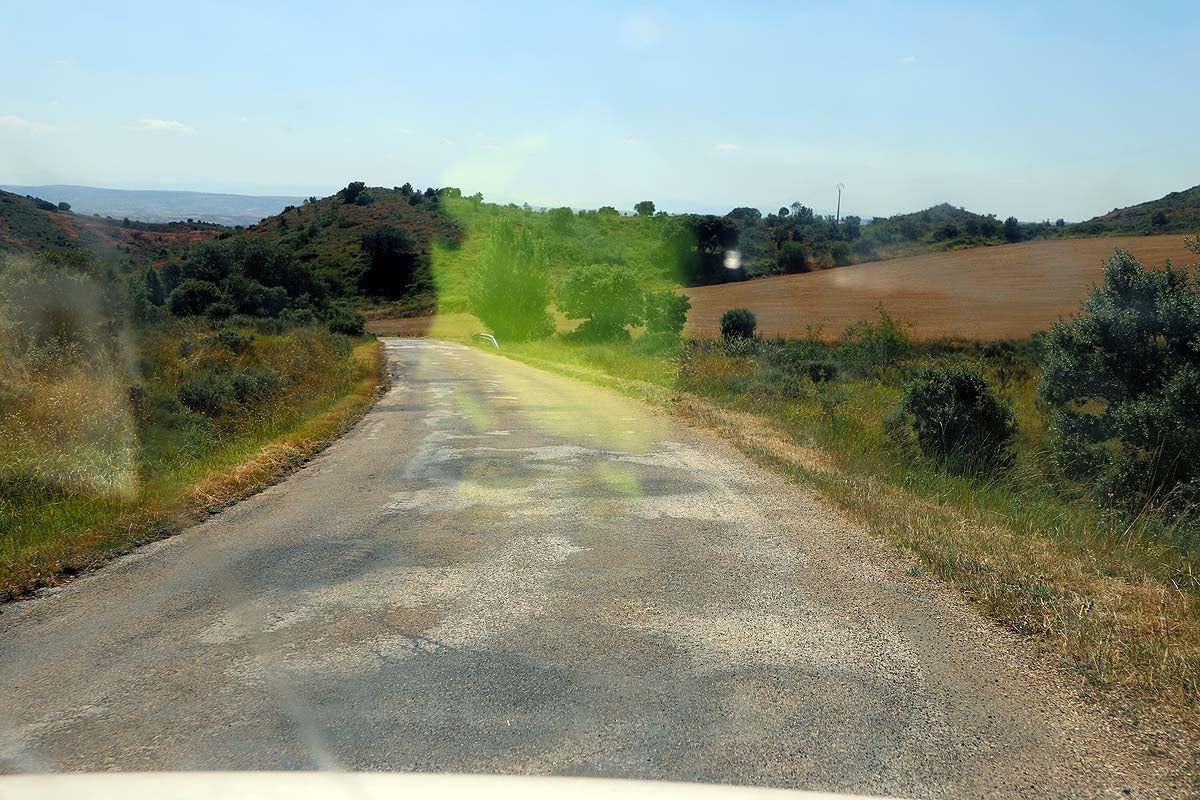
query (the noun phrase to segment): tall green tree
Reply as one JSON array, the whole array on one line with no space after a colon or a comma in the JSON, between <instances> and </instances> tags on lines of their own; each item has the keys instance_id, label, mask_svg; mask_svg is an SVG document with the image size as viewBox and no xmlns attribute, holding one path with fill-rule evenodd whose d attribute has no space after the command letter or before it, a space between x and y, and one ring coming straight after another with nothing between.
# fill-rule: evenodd
<instances>
[{"instance_id":1,"label":"tall green tree","mask_svg":"<svg viewBox=\"0 0 1200 800\"><path fill-rule=\"evenodd\" d=\"M1014 217L1009 216L1004 222L1003 230L1005 238L1008 242L1018 242L1022 239L1020 226L1018 220Z\"/></svg>"},{"instance_id":2,"label":"tall green tree","mask_svg":"<svg viewBox=\"0 0 1200 800\"><path fill-rule=\"evenodd\" d=\"M553 321L548 311L550 288L547 262L541 242L527 230L499 221L493 227L488 239L482 246L475 275L469 291L470 310L501 339L520 341L546 336L554 331Z\"/></svg>"}]
</instances>

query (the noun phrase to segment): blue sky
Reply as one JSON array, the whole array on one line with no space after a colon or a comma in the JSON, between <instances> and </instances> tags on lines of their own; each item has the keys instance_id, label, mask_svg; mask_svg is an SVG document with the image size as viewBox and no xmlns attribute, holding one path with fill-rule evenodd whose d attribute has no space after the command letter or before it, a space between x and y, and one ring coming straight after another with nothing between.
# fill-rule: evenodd
<instances>
[{"instance_id":1,"label":"blue sky","mask_svg":"<svg viewBox=\"0 0 1200 800\"><path fill-rule=\"evenodd\" d=\"M609 203L625 210L646 197L669 210L725 210L739 204L771 209L795 200L832 212L837 182L846 184L843 212L887 215L944 201L1005 216L1079 219L1200 183L1200 107L1195 98L1200 55L1200 3L808 3L502 4L426 0L421 3L21 3L5 9L0 34L0 184L76 183L123 188L172 188L249 193L326 194L356 178L374 185L456 185L494 199L584 208Z\"/></svg>"}]
</instances>

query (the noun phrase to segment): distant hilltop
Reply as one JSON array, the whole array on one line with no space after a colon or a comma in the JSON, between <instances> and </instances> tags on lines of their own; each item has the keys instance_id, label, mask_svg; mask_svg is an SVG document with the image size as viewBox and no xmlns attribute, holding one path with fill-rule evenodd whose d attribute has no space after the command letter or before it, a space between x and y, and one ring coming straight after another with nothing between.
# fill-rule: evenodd
<instances>
[{"instance_id":1,"label":"distant hilltop","mask_svg":"<svg viewBox=\"0 0 1200 800\"><path fill-rule=\"evenodd\" d=\"M36 186L0 185L0 189L23 195L32 195L55 204L66 202L76 214L109 216L118 219L126 218L144 222L201 221L230 226L255 224L264 218L279 214L287 206L301 204L305 198L286 196L265 196L161 190L122 190L73 185L48 185Z\"/></svg>"}]
</instances>

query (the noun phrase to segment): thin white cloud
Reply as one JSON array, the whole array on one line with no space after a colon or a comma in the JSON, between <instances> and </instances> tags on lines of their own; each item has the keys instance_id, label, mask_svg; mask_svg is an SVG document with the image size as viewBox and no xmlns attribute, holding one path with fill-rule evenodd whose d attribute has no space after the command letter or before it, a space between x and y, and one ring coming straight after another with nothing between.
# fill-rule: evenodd
<instances>
[{"instance_id":1,"label":"thin white cloud","mask_svg":"<svg viewBox=\"0 0 1200 800\"><path fill-rule=\"evenodd\" d=\"M448 137L443 136L439 138L444 144L452 146L456 144L455 141Z\"/></svg>"},{"instance_id":2,"label":"thin white cloud","mask_svg":"<svg viewBox=\"0 0 1200 800\"><path fill-rule=\"evenodd\" d=\"M906 55L900 59L900 63L905 64L913 64L917 62L917 58L912 55Z\"/></svg>"},{"instance_id":3,"label":"thin white cloud","mask_svg":"<svg viewBox=\"0 0 1200 800\"><path fill-rule=\"evenodd\" d=\"M398 133L402 135L411 135L414 131L410 128L405 127L401 127L397 129Z\"/></svg>"},{"instance_id":4,"label":"thin white cloud","mask_svg":"<svg viewBox=\"0 0 1200 800\"><path fill-rule=\"evenodd\" d=\"M53 127L48 124L29 120L13 115L0 115L0 127L16 130L35 132L40 131L48 131Z\"/></svg>"},{"instance_id":5,"label":"thin white cloud","mask_svg":"<svg viewBox=\"0 0 1200 800\"><path fill-rule=\"evenodd\" d=\"M741 150L741 146L735 143L718 143L714 149L720 152L735 152Z\"/></svg>"},{"instance_id":6,"label":"thin white cloud","mask_svg":"<svg viewBox=\"0 0 1200 800\"><path fill-rule=\"evenodd\" d=\"M623 138L622 143L625 145L630 146L634 146L640 143L638 139L633 137Z\"/></svg>"},{"instance_id":7,"label":"thin white cloud","mask_svg":"<svg viewBox=\"0 0 1200 800\"><path fill-rule=\"evenodd\" d=\"M624 21L622 33L622 37L626 45L641 48L655 47L663 42L667 31L667 23L660 13L644 10L629 15Z\"/></svg>"},{"instance_id":8,"label":"thin white cloud","mask_svg":"<svg viewBox=\"0 0 1200 800\"><path fill-rule=\"evenodd\" d=\"M150 117L144 117L135 125L131 127L136 130L158 132L181 133L188 134L196 132L193 127L185 123L175 120L167 120Z\"/></svg>"}]
</instances>

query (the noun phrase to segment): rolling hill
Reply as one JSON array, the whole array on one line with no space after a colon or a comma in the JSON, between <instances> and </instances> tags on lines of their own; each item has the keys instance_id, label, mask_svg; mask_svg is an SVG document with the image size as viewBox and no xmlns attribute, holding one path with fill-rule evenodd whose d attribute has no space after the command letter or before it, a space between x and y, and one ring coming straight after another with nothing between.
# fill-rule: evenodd
<instances>
[{"instance_id":1,"label":"rolling hill","mask_svg":"<svg viewBox=\"0 0 1200 800\"><path fill-rule=\"evenodd\" d=\"M21 253L48 249L81 248L91 250L103 257L130 257L140 260L161 260L182 247L219 236L224 228L206 223L144 223L87 216L59 209L47 200L0 191L0 252Z\"/></svg>"},{"instance_id":2,"label":"rolling hill","mask_svg":"<svg viewBox=\"0 0 1200 800\"><path fill-rule=\"evenodd\" d=\"M1076 311L1090 286L1100 279L1102 263L1118 248L1127 249L1148 265L1161 266L1168 258L1178 265L1197 261L1197 257L1185 249L1182 235L1058 239L919 255L799 275L778 276L743 282L686 289L692 303L688 324L689 335L708 338L719 335L719 318L728 308L745 307L756 313L761 336L804 337L809 325L820 326L825 338L834 338L852 322L873 318L880 303L895 317L912 324L914 336L925 339L947 337L980 340L1023 338Z\"/></svg>"},{"instance_id":3,"label":"rolling hill","mask_svg":"<svg viewBox=\"0 0 1200 800\"><path fill-rule=\"evenodd\" d=\"M43 186L0 186L2 190L41 198L53 203L66 202L77 213L151 222L166 222L195 220L231 226L255 224L264 218L280 213L286 206L301 204L305 198L285 196L254 196L233 194L154 190L122 190L73 185L47 185Z\"/></svg>"},{"instance_id":4,"label":"rolling hill","mask_svg":"<svg viewBox=\"0 0 1200 800\"><path fill-rule=\"evenodd\" d=\"M1200 230L1200 185L1189 189L1170 193L1158 199L1123 208L1118 208L1085 222L1070 226L1074 232L1084 234L1116 234L1193 233Z\"/></svg>"}]
</instances>

